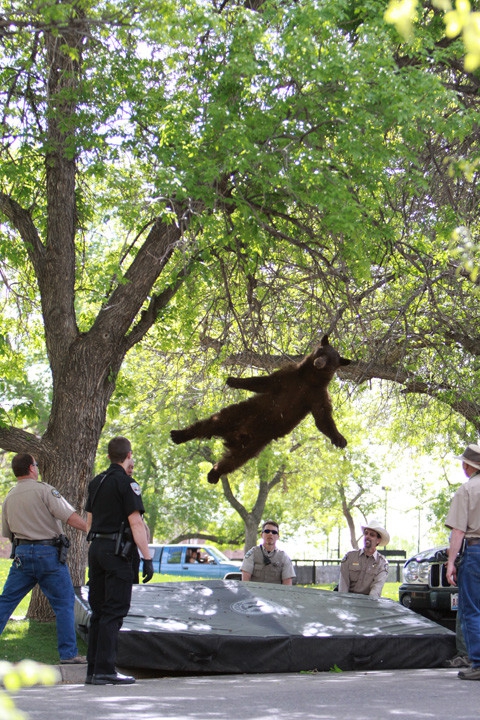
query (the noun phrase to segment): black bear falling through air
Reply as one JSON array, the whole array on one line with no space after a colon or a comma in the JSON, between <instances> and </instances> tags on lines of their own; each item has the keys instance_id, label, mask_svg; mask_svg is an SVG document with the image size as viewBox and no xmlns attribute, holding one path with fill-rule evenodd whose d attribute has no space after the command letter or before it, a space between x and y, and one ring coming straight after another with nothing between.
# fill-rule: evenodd
<instances>
[{"instance_id":1,"label":"black bear falling through air","mask_svg":"<svg viewBox=\"0 0 480 720\"><path fill-rule=\"evenodd\" d=\"M350 364L350 360L343 358L329 343L328 336L324 335L319 347L297 363L290 363L269 375L246 378L228 377L226 382L229 387L252 391L257 394L248 399L228 406L206 419L198 421L183 429L171 431L171 438L177 445L196 438L208 439L212 437L220 437L224 439L225 453L208 474L208 482L217 483L221 476L232 472L257 455L272 441L289 433L311 412L318 430L328 437L335 446L344 448L348 442L338 430L332 415L332 406L327 387L338 368Z\"/></svg>"}]
</instances>

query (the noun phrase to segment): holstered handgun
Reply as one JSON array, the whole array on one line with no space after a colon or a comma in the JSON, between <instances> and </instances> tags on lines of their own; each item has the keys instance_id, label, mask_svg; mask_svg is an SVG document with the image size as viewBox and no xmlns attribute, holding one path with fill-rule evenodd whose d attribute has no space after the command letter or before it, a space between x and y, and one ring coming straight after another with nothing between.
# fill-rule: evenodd
<instances>
[{"instance_id":1,"label":"holstered handgun","mask_svg":"<svg viewBox=\"0 0 480 720\"><path fill-rule=\"evenodd\" d=\"M58 536L56 545L58 549L58 557L60 563L65 564L67 559L68 553L68 549L70 546L70 540L64 535L62 534Z\"/></svg>"},{"instance_id":2,"label":"holstered handgun","mask_svg":"<svg viewBox=\"0 0 480 720\"><path fill-rule=\"evenodd\" d=\"M133 537L129 523L122 522L120 528L116 542L114 554L126 560L130 560L133 547Z\"/></svg>"},{"instance_id":3,"label":"holstered handgun","mask_svg":"<svg viewBox=\"0 0 480 720\"><path fill-rule=\"evenodd\" d=\"M12 546L11 550L10 559L14 559L16 552L16 547L17 547L19 543L18 538L14 537L12 541Z\"/></svg>"}]
</instances>

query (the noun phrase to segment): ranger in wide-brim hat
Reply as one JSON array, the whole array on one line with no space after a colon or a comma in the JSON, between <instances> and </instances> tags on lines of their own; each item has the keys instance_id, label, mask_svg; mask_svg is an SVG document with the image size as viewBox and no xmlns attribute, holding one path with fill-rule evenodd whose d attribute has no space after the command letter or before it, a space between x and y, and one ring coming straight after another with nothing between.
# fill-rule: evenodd
<instances>
[{"instance_id":1,"label":"ranger in wide-brim hat","mask_svg":"<svg viewBox=\"0 0 480 720\"><path fill-rule=\"evenodd\" d=\"M338 591L367 595L373 598L380 598L383 588L388 576L388 563L386 559L377 549L381 543L385 545L390 541L389 533L382 527L378 521L372 519L369 523L367 522L361 527L363 535L363 547L358 549L347 552L341 562Z\"/></svg>"},{"instance_id":2,"label":"ranger in wide-brim hat","mask_svg":"<svg viewBox=\"0 0 480 720\"><path fill-rule=\"evenodd\" d=\"M369 524L366 524L361 527L363 533L366 529L370 529L375 531L380 537L380 545L386 546L390 541L390 536L386 529L381 526L376 520L372 520Z\"/></svg>"},{"instance_id":3,"label":"ranger in wide-brim hat","mask_svg":"<svg viewBox=\"0 0 480 720\"><path fill-rule=\"evenodd\" d=\"M463 455L455 456L455 459L460 460L477 469L480 469L480 446L473 444L469 444L462 454Z\"/></svg>"}]
</instances>

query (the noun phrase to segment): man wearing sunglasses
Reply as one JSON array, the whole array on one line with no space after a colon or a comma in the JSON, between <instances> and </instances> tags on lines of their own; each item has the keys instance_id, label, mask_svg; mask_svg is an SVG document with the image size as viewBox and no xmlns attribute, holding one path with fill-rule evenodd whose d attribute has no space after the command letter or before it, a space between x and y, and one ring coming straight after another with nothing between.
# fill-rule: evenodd
<instances>
[{"instance_id":1,"label":"man wearing sunglasses","mask_svg":"<svg viewBox=\"0 0 480 720\"><path fill-rule=\"evenodd\" d=\"M295 574L291 560L285 552L276 548L276 544L279 537L279 525L275 521L267 520L262 524L262 543L250 549L246 554L241 567L243 581L249 581L288 585L292 585Z\"/></svg>"}]
</instances>

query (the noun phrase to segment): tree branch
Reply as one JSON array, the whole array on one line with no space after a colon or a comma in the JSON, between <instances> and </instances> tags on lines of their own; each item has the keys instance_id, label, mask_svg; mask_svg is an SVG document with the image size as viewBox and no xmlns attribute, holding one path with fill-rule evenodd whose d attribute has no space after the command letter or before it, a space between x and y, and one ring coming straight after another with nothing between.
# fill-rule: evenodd
<instances>
[{"instance_id":1,"label":"tree branch","mask_svg":"<svg viewBox=\"0 0 480 720\"><path fill-rule=\"evenodd\" d=\"M176 277L175 282L161 292L153 296L147 308L141 314L139 320L128 334L127 339L127 344L128 350L141 340L156 321L160 312L166 307L174 296L182 286L187 277L196 269L193 258L187 265L183 267Z\"/></svg>"},{"instance_id":2,"label":"tree branch","mask_svg":"<svg viewBox=\"0 0 480 720\"><path fill-rule=\"evenodd\" d=\"M17 453L21 452L30 453L39 458L42 454L44 450L44 444L41 438L16 427L11 426L9 427L0 427L0 447L7 452L13 452Z\"/></svg>"},{"instance_id":3,"label":"tree branch","mask_svg":"<svg viewBox=\"0 0 480 720\"><path fill-rule=\"evenodd\" d=\"M472 423L476 428L480 428L480 403L470 401L460 396L455 386L441 383L428 382L418 379L414 373L406 371L394 365L384 365L374 362L352 361L350 365L339 368L337 374L340 379L350 381L358 385L373 379L386 380L403 386L402 393L407 394L423 394L445 403ZM232 354L225 358L223 363L226 367L237 366L262 369L271 372L289 361L298 362L303 356L296 355L288 357L273 355L263 355L249 350ZM222 345L219 341L203 336L200 343L205 347L212 347L219 351Z\"/></svg>"},{"instance_id":4,"label":"tree branch","mask_svg":"<svg viewBox=\"0 0 480 720\"><path fill-rule=\"evenodd\" d=\"M36 272L41 269L41 264L44 260L45 254L45 249L42 243L37 229L32 219L30 212L21 207L12 197L5 193L0 193L0 210L19 233L28 254Z\"/></svg>"},{"instance_id":5,"label":"tree branch","mask_svg":"<svg viewBox=\"0 0 480 720\"><path fill-rule=\"evenodd\" d=\"M176 204L172 205L176 218L175 222L169 222L159 219L151 228L145 241L124 276L124 281L115 288L108 300L99 312L90 332L100 337L107 335L109 342L122 343L126 350L134 344L134 338L125 339L133 320L140 311L153 286L167 264L192 220L201 210L203 205L193 203L187 204ZM186 269L180 273L177 281L154 300L139 321L138 326L134 331L134 337L141 338L152 324L159 310L178 289L186 274Z\"/></svg>"},{"instance_id":6,"label":"tree branch","mask_svg":"<svg viewBox=\"0 0 480 720\"><path fill-rule=\"evenodd\" d=\"M191 533L183 533L173 538L169 544L176 544L184 542L186 540L201 540L208 541L223 545L237 545L242 541L243 537L243 533L242 533L235 537L231 538L227 538L219 535L195 532Z\"/></svg>"}]
</instances>

